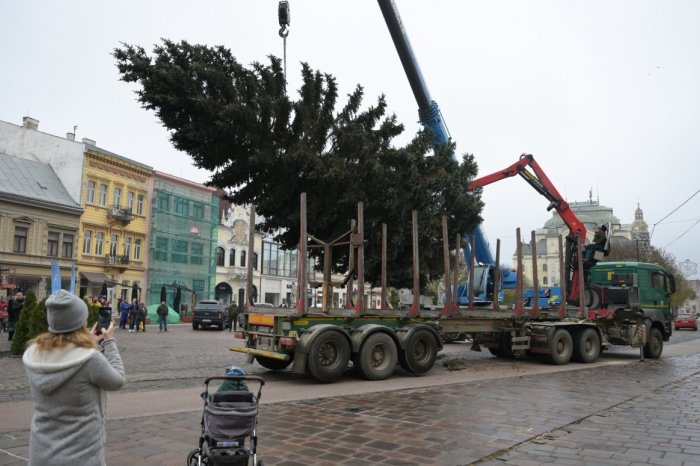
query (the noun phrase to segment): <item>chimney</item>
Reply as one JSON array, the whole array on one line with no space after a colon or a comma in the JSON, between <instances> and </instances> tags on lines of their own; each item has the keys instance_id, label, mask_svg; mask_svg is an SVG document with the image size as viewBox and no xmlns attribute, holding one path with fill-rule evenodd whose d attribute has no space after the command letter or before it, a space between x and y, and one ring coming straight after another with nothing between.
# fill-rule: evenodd
<instances>
[{"instance_id":1,"label":"chimney","mask_svg":"<svg viewBox=\"0 0 700 466\"><path fill-rule=\"evenodd\" d=\"M39 120L26 116L24 117L23 118L23 128L36 131L38 130Z\"/></svg>"},{"instance_id":2,"label":"chimney","mask_svg":"<svg viewBox=\"0 0 700 466\"><path fill-rule=\"evenodd\" d=\"M66 135L66 139L73 141L75 140L75 134L70 132L69 131Z\"/></svg>"},{"instance_id":3,"label":"chimney","mask_svg":"<svg viewBox=\"0 0 700 466\"><path fill-rule=\"evenodd\" d=\"M86 138L82 138L82 142L85 144L96 146L96 141Z\"/></svg>"}]
</instances>

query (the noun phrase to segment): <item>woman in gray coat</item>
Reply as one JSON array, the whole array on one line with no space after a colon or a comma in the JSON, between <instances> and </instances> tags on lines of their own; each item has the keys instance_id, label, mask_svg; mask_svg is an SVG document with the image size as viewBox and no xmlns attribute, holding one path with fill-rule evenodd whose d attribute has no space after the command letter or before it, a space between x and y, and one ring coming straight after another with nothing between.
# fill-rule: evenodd
<instances>
[{"instance_id":1,"label":"woman in gray coat","mask_svg":"<svg viewBox=\"0 0 700 466\"><path fill-rule=\"evenodd\" d=\"M29 380L34 409L30 432L29 465L106 465L104 447L106 440L105 424L106 414L106 390L119 390L126 380L123 365L114 337L114 327L113 322L98 335L96 324L90 332L86 326L88 311L85 302L65 290L60 290L46 300L49 331L33 339L22 357Z\"/></svg>"}]
</instances>

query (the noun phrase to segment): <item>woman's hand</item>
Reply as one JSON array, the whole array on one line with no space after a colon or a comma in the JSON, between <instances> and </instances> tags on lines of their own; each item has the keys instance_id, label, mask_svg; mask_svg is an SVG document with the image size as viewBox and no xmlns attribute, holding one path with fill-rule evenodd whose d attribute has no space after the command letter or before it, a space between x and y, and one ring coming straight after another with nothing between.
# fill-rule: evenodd
<instances>
[{"instance_id":1,"label":"woman's hand","mask_svg":"<svg viewBox=\"0 0 700 466\"><path fill-rule=\"evenodd\" d=\"M101 330L101 334L97 334L97 324L96 322L92 328L91 333L95 339L96 342L99 343L104 340L114 338L115 329L114 328L114 321L110 319L110 324L108 329L102 328Z\"/></svg>"}]
</instances>

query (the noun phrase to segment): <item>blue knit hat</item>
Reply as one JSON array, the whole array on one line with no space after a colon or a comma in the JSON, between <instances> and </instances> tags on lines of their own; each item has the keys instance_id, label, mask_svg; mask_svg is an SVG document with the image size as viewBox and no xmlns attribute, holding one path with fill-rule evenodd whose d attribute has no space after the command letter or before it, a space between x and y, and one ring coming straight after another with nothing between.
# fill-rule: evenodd
<instances>
[{"instance_id":1,"label":"blue knit hat","mask_svg":"<svg viewBox=\"0 0 700 466\"><path fill-rule=\"evenodd\" d=\"M227 376L244 376L245 374L244 370L241 368L237 366L230 366L226 368L225 372Z\"/></svg>"}]
</instances>

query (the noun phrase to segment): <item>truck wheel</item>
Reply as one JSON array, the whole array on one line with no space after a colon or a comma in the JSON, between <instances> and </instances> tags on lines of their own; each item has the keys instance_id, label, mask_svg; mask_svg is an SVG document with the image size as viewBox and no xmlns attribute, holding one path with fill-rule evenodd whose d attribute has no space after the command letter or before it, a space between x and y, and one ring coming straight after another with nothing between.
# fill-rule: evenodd
<instances>
[{"instance_id":1,"label":"truck wheel","mask_svg":"<svg viewBox=\"0 0 700 466\"><path fill-rule=\"evenodd\" d=\"M560 328L555 330L548 344L549 348L549 357L552 364L559 365L567 364L571 358L573 350L573 343L571 335L565 328Z\"/></svg>"},{"instance_id":2,"label":"truck wheel","mask_svg":"<svg viewBox=\"0 0 700 466\"><path fill-rule=\"evenodd\" d=\"M573 352L572 359L575 361L585 363L592 363L596 361L600 353L600 346L601 342L600 337L595 329L591 328L585 328L575 332L573 339Z\"/></svg>"},{"instance_id":3,"label":"truck wheel","mask_svg":"<svg viewBox=\"0 0 700 466\"><path fill-rule=\"evenodd\" d=\"M398 356L398 351L396 345L391 337L385 333L378 332L368 336L362 344L359 354L355 361L359 364L358 370L363 376L369 380L384 380L392 375L396 367Z\"/></svg>"},{"instance_id":4,"label":"truck wheel","mask_svg":"<svg viewBox=\"0 0 700 466\"><path fill-rule=\"evenodd\" d=\"M316 337L311 346L308 356L307 366L312 376L319 382L327 383L336 381L343 373L347 367L350 359L350 348L347 340L339 331L325 331Z\"/></svg>"},{"instance_id":5,"label":"truck wheel","mask_svg":"<svg viewBox=\"0 0 700 466\"><path fill-rule=\"evenodd\" d=\"M293 358L287 361L271 358L259 356L255 356L255 360L262 366L266 369L276 371L283 370L291 364Z\"/></svg>"},{"instance_id":6,"label":"truck wheel","mask_svg":"<svg viewBox=\"0 0 700 466\"><path fill-rule=\"evenodd\" d=\"M406 370L415 374L421 375L431 370L437 357L437 342L434 335L428 330L424 329L418 329L406 340L405 350L400 352L399 359L401 366Z\"/></svg>"},{"instance_id":7,"label":"truck wheel","mask_svg":"<svg viewBox=\"0 0 700 466\"><path fill-rule=\"evenodd\" d=\"M649 334L648 340L644 347L643 353L645 358L652 359L657 359L661 356L663 349L663 338L661 332L658 328L652 327Z\"/></svg>"}]
</instances>

